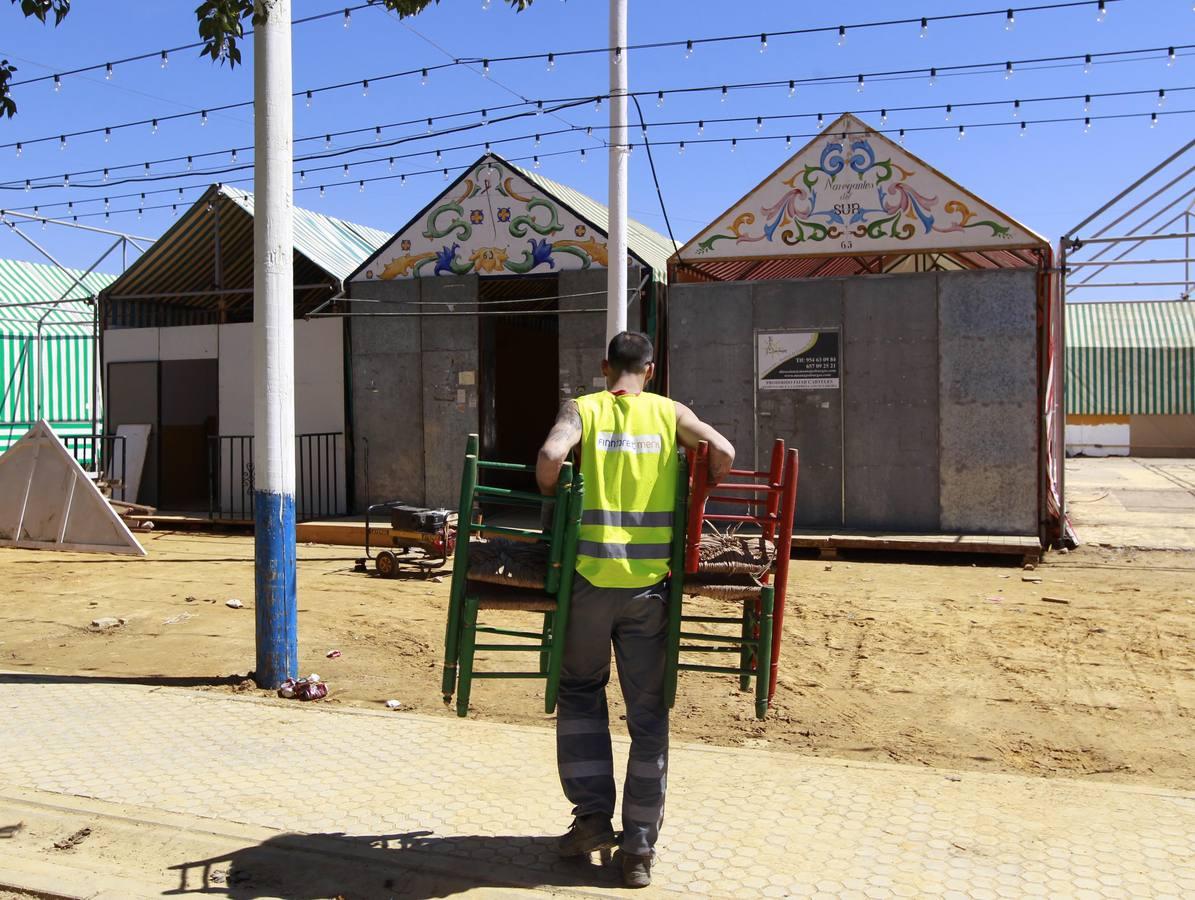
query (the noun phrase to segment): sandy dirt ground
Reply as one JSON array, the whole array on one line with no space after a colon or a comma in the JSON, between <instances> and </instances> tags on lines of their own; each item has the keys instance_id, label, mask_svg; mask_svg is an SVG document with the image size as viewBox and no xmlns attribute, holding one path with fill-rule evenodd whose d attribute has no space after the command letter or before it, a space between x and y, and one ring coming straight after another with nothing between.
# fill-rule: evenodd
<instances>
[{"instance_id":1,"label":"sandy dirt ground","mask_svg":"<svg viewBox=\"0 0 1195 900\"><path fill-rule=\"evenodd\" d=\"M750 700L729 677L683 672L672 731L678 739L858 759L1189 788L1195 765L1195 562L1190 553L1119 551L1095 547L1050 557L1034 571L989 559L975 563L948 557L880 560L794 560L777 698L768 721L755 721ZM0 671L157 682L230 691L255 689L242 681L254 661L252 539L246 536L155 533L145 537L147 559L0 549ZM386 580L352 571L353 548L304 546L299 549L301 671L318 672L332 689L327 703L379 708L389 699L401 700L403 712L450 715L439 696L440 654L449 580ZM474 686L474 717L547 726L539 681L484 681ZM120 627L96 632L88 623L103 615L126 620ZM612 692L612 717L620 714L616 687ZM225 606L230 597L244 601L243 610ZM710 612L732 608L703 600Z\"/></svg>"}]
</instances>

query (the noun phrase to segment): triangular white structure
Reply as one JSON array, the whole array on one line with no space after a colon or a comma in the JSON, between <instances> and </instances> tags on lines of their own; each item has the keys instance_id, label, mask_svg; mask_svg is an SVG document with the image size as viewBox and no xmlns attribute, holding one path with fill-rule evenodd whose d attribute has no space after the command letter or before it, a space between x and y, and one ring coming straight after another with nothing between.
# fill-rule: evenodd
<instances>
[{"instance_id":1,"label":"triangular white structure","mask_svg":"<svg viewBox=\"0 0 1195 900\"><path fill-rule=\"evenodd\" d=\"M146 552L85 472L43 419L0 457L0 547L115 553L144 556Z\"/></svg>"},{"instance_id":2,"label":"triangular white structure","mask_svg":"<svg viewBox=\"0 0 1195 900\"><path fill-rule=\"evenodd\" d=\"M696 262L706 260L1026 248L1046 246L1049 242L986 203L853 115L844 114L680 250L679 258Z\"/></svg>"}]
</instances>

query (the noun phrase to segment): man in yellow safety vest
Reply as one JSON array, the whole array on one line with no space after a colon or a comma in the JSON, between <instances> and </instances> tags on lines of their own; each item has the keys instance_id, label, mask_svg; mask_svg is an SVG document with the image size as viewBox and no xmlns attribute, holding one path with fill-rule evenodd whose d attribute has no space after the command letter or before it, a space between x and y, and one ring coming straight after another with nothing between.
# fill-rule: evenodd
<instances>
[{"instance_id":1,"label":"man in yellow safety vest","mask_svg":"<svg viewBox=\"0 0 1195 900\"><path fill-rule=\"evenodd\" d=\"M668 712L664 696L670 549L677 484L677 443L691 449L708 440L711 483L723 479L733 464L734 446L684 405L644 390L654 375L652 342L641 333L622 332L611 340L602 368L608 389L565 402L537 458L537 482L542 493L554 494L559 470L571 452L578 447L585 490L574 586L558 698L557 733L558 768L565 794L573 805L574 822L559 844L561 856L576 856L614 846L615 786L606 696L613 642L632 744L623 794L620 856L625 885L632 887L648 886L655 844L662 821L667 772Z\"/></svg>"}]
</instances>

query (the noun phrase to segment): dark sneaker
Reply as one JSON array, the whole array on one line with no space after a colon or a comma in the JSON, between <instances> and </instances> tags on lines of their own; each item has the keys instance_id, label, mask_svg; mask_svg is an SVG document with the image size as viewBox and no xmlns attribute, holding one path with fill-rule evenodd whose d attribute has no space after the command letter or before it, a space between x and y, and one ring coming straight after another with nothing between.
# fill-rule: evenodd
<instances>
[{"instance_id":1,"label":"dark sneaker","mask_svg":"<svg viewBox=\"0 0 1195 900\"><path fill-rule=\"evenodd\" d=\"M572 857L585 855L594 851L607 849L615 845L616 838L610 817L599 813L575 818L567 833L558 839L558 852L561 857Z\"/></svg>"},{"instance_id":2,"label":"dark sneaker","mask_svg":"<svg viewBox=\"0 0 1195 900\"><path fill-rule=\"evenodd\" d=\"M624 886L628 888L643 888L651 885L651 878L650 871L652 860L651 856L640 856L619 852Z\"/></svg>"}]
</instances>

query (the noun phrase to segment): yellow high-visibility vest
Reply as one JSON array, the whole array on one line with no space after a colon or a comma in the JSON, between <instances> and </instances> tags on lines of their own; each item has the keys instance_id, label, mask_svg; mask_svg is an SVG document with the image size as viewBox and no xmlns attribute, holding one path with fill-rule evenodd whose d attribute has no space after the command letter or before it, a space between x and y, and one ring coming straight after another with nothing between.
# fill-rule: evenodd
<instances>
[{"instance_id":1,"label":"yellow high-visibility vest","mask_svg":"<svg viewBox=\"0 0 1195 900\"><path fill-rule=\"evenodd\" d=\"M651 393L617 395L604 391L579 397L576 401L582 424L581 465L585 488L576 567L577 572L594 586L617 588L650 587L666 577L670 569L672 528L677 486L676 419L674 401Z\"/></svg>"}]
</instances>

